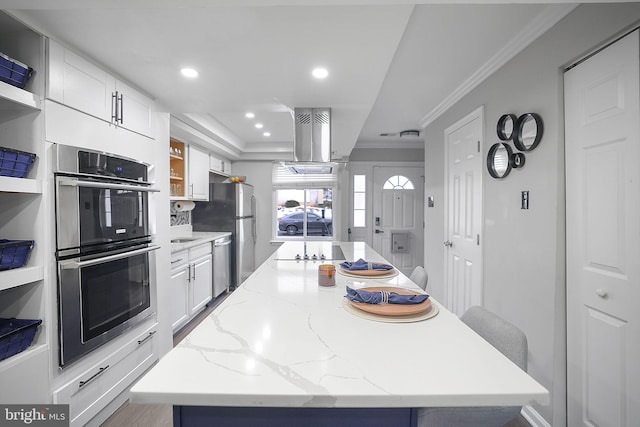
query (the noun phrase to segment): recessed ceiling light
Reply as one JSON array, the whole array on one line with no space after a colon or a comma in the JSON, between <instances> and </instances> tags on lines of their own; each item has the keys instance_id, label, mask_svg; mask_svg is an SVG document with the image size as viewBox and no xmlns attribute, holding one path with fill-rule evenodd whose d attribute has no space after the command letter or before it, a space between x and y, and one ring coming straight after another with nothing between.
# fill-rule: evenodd
<instances>
[{"instance_id":1,"label":"recessed ceiling light","mask_svg":"<svg viewBox=\"0 0 640 427\"><path fill-rule=\"evenodd\" d=\"M247 112L246 114L245 112L245 116L246 118L250 118L250 119L255 117L255 114L251 112Z\"/></svg>"},{"instance_id":2,"label":"recessed ceiling light","mask_svg":"<svg viewBox=\"0 0 640 427\"><path fill-rule=\"evenodd\" d=\"M312 75L316 78L319 79L323 79L327 77L328 75L328 70L324 68L316 68L312 71Z\"/></svg>"},{"instance_id":3,"label":"recessed ceiling light","mask_svg":"<svg viewBox=\"0 0 640 427\"><path fill-rule=\"evenodd\" d=\"M261 123L257 123L256 122L255 127L259 129L263 128L263 124Z\"/></svg>"},{"instance_id":4,"label":"recessed ceiling light","mask_svg":"<svg viewBox=\"0 0 640 427\"><path fill-rule=\"evenodd\" d=\"M196 69L188 68L182 68L181 70L181 74L186 77L190 78L194 78L198 76L198 71L194 70Z\"/></svg>"},{"instance_id":5,"label":"recessed ceiling light","mask_svg":"<svg viewBox=\"0 0 640 427\"><path fill-rule=\"evenodd\" d=\"M263 136L267 137L271 136L271 133L269 132L265 132L264 131Z\"/></svg>"}]
</instances>

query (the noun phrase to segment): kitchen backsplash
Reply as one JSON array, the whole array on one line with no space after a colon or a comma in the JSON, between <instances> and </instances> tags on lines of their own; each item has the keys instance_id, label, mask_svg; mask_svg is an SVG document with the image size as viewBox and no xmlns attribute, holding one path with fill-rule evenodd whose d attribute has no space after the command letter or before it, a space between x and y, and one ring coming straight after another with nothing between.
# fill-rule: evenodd
<instances>
[{"instance_id":1,"label":"kitchen backsplash","mask_svg":"<svg viewBox=\"0 0 640 427\"><path fill-rule=\"evenodd\" d=\"M175 209L175 202L170 203L170 226L191 225L191 212L185 211L180 212Z\"/></svg>"}]
</instances>

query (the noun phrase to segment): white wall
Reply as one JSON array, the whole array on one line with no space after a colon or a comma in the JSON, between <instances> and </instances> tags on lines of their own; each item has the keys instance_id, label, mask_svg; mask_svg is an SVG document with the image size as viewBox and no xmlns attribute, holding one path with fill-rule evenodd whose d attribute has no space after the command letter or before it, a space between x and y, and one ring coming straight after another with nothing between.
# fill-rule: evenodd
<instances>
[{"instance_id":1,"label":"white wall","mask_svg":"<svg viewBox=\"0 0 640 427\"><path fill-rule=\"evenodd\" d=\"M173 348L173 332L171 327L172 323L170 316L171 294L168 289L170 285L171 238L170 233L169 168L169 113L154 113L154 131L155 141L154 145L155 185L161 191L153 194L153 200L155 204L152 208L155 213L155 244L162 246L156 253L156 276L157 313L160 357Z\"/></svg>"},{"instance_id":2,"label":"white wall","mask_svg":"<svg viewBox=\"0 0 640 427\"><path fill-rule=\"evenodd\" d=\"M484 171L484 306L514 323L524 331L529 340L529 372L552 392L552 405L534 408L553 426L566 426L565 272L565 230L563 88L563 68L640 18L640 3L598 5L594 4L580 6L426 128L425 160L426 196L435 196L435 208L426 208L425 255L432 293L436 299L443 299L444 255L443 245L444 229L443 189L444 185L444 129L480 105L485 105L485 155L492 144L499 141L495 132L497 121L502 114L535 112L541 115L544 123L544 132L540 146L526 155L526 164L522 170L514 170L503 180L493 179ZM530 191L530 210L520 210L520 190Z\"/></svg>"}]
</instances>

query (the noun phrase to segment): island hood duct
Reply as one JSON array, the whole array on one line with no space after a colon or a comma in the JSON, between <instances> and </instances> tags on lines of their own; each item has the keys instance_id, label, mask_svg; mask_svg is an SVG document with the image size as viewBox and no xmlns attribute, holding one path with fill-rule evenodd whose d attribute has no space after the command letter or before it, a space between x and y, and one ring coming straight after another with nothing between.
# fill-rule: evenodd
<instances>
[{"instance_id":1,"label":"island hood duct","mask_svg":"<svg viewBox=\"0 0 640 427\"><path fill-rule=\"evenodd\" d=\"M286 165L292 173L301 174L328 174L333 173L335 164L331 162L331 108L294 108L294 162Z\"/></svg>"}]
</instances>

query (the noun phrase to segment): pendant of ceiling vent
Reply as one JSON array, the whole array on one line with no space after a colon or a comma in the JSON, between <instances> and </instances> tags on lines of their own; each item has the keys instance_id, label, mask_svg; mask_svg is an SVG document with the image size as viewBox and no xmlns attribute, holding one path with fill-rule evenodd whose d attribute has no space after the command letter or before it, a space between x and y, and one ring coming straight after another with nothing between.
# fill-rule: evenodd
<instances>
[{"instance_id":1,"label":"pendant of ceiling vent","mask_svg":"<svg viewBox=\"0 0 640 427\"><path fill-rule=\"evenodd\" d=\"M414 130L405 130L400 132L392 133L381 133L380 136L385 137L392 137L396 136L405 137L419 137L421 132L418 130L412 129Z\"/></svg>"}]
</instances>

